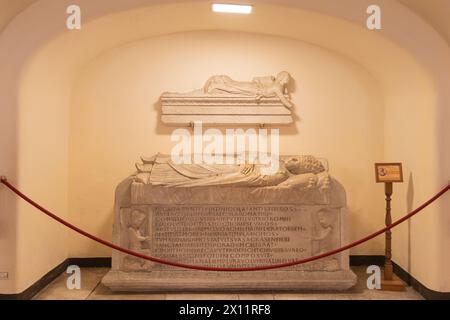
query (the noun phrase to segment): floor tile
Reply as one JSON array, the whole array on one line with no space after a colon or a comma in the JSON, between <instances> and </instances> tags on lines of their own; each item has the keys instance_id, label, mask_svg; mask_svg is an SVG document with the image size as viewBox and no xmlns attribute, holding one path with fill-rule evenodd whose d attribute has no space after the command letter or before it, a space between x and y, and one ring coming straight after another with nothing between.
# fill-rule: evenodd
<instances>
[{"instance_id":1,"label":"floor tile","mask_svg":"<svg viewBox=\"0 0 450 320\"><path fill-rule=\"evenodd\" d=\"M87 298L89 300L165 300L167 296L163 293L143 293L129 292L131 293L126 292L122 293L122 292L118 293L113 292L107 287L100 283L96 288Z\"/></svg>"},{"instance_id":2,"label":"floor tile","mask_svg":"<svg viewBox=\"0 0 450 320\"><path fill-rule=\"evenodd\" d=\"M75 300L86 299L98 285L103 277L107 272L107 268L81 268L81 289L68 289L67 284L67 280L70 275L64 272L56 279L42 290L32 299L37 300Z\"/></svg>"},{"instance_id":3,"label":"floor tile","mask_svg":"<svg viewBox=\"0 0 450 320\"><path fill-rule=\"evenodd\" d=\"M311 300L420 300L424 298L413 289L408 286L404 292L394 292L368 289L366 283L368 276L366 272L366 267L352 267L358 278L357 284L349 290L341 292L287 292L283 291L279 292L234 292L228 293L214 292L210 293L206 292L181 293L138 293L134 292L126 293L121 293L113 292L102 284L101 280L108 271L108 268L81 268L81 290L69 290L66 285L68 274L64 273L38 293L33 299L40 300L60 300L64 299L75 300L81 299L98 300L211 300Z\"/></svg>"}]
</instances>

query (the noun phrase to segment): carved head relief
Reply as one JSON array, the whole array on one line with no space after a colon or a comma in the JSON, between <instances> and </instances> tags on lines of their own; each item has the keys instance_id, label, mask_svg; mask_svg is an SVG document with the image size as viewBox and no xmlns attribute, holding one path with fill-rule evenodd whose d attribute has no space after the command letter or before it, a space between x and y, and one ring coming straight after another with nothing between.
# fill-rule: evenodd
<instances>
[{"instance_id":1,"label":"carved head relief","mask_svg":"<svg viewBox=\"0 0 450 320\"><path fill-rule=\"evenodd\" d=\"M323 229L328 228L333 226L333 218L331 214L330 210L326 209L322 209L317 212L317 216L319 224Z\"/></svg>"},{"instance_id":2,"label":"carved head relief","mask_svg":"<svg viewBox=\"0 0 450 320\"><path fill-rule=\"evenodd\" d=\"M287 169L293 174L297 175L307 173L314 173L316 174L325 171L323 164L313 156L300 156L298 157L292 157L287 160L285 164Z\"/></svg>"},{"instance_id":3,"label":"carved head relief","mask_svg":"<svg viewBox=\"0 0 450 320\"><path fill-rule=\"evenodd\" d=\"M276 82L284 86L288 85L288 84L290 81L291 77L289 73L285 71L283 71L279 73L276 78Z\"/></svg>"},{"instance_id":4,"label":"carved head relief","mask_svg":"<svg viewBox=\"0 0 450 320\"><path fill-rule=\"evenodd\" d=\"M139 229L142 225L146 217L145 213L140 210L136 209L134 209L131 213L131 226L135 229Z\"/></svg>"}]
</instances>

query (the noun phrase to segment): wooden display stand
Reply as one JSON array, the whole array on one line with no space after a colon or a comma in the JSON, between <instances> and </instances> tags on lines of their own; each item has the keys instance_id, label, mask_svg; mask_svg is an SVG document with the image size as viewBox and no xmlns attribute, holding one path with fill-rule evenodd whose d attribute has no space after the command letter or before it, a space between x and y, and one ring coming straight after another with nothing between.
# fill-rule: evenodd
<instances>
[{"instance_id":1,"label":"wooden display stand","mask_svg":"<svg viewBox=\"0 0 450 320\"><path fill-rule=\"evenodd\" d=\"M393 182L403 182L402 166L401 163L375 163L376 175L376 182L379 183L383 182L385 184L386 210L385 222L386 226L390 226L392 224L391 209L391 198L393 191ZM385 258L384 275L381 281L381 290L392 291L405 291L405 284L393 273L392 254L392 249L391 245L392 237L392 233L390 229L385 232Z\"/></svg>"}]
</instances>

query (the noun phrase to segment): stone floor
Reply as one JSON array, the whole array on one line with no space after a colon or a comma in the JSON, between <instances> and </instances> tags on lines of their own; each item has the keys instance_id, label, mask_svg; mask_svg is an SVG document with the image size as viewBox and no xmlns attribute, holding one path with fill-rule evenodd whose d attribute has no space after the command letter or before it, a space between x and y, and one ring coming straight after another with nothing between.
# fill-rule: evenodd
<instances>
[{"instance_id":1,"label":"stone floor","mask_svg":"<svg viewBox=\"0 0 450 320\"><path fill-rule=\"evenodd\" d=\"M38 300L60 300L64 299L79 300L191 300L296 300L420 300L424 298L413 289L408 286L404 292L393 292L367 289L366 284L366 280L368 276L365 271L366 267L354 267L353 270L358 276L358 282L356 286L350 290L343 292L286 292L242 293L238 292L228 293L132 293L114 293L100 283L101 279L107 272L108 268L81 268L81 290L68 290L66 286L67 273L63 273L56 279L36 295L33 299Z\"/></svg>"}]
</instances>

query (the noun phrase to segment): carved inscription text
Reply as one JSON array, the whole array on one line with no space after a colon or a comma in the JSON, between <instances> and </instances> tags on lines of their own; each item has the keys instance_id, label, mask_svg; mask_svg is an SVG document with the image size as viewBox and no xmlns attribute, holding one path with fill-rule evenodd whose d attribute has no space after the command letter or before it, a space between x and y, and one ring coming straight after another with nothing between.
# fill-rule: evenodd
<instances>
[{"instance_id":1,"label":"carved inscription text","mask_svg":"<svg viewBox=\"0 0 450 320\"><path fill-rule=\"evenodd\" d=\"M153 208L152 221L152 251L154 255L161 258L184 263L207 266L242 267L283 263L299 258L310 256L312 252L311 241L313 225L310 210L296 206L157 206Z\"/></svg>"}]
</instances>

